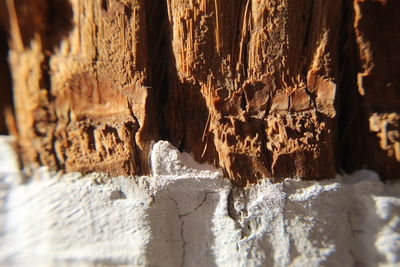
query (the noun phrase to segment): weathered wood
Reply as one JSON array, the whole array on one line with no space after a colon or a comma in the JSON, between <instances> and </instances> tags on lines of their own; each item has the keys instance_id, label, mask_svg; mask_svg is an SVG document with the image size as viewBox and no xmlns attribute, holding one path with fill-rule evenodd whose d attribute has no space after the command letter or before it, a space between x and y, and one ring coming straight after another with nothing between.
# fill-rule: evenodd
<instances>
[{"instance_id":1,"label":"weathered wood","mask_svg":"<svg viewBox=\"0 0 400 267\"><path fill-rule=\"evenodd\" d=\"M42 0L30 1L19 1L7 0L12 37L11 42L10 62L13 69L15 100L22 152L25 163L37 163L47 165L53 168L64 168L68 171L105 171L111 174L139 174L148 172L147 157L151 141L158 138L153 121L155 113L149 81L146 17L144 7L144 1L69 1L65 0L49 1Z\"/></svg>"},{"instance_id":2,"label":"weathered wood","mask_svg":"<svg viewBox=\"0 0 400 267\"><path fill-rule=\"evenodd\" d=\"M365 135L363 161L367 166L376 170L385 178L398 178L400 174L400 49L400 22L399 18L400 2L395 0L367 1L354 0L355 17L354 26L356 37L360 64L357 76L357 86L365 113L367 129L364 129Z\"/></svg>"},{"instance_id":3,"label":"weathered wood","mask_svg":"<svg viewBox=\"0 0 400 267\"><path fill-rule=\"evenodd\" d=\"M223 168L226 175L238 185L256 182L264 177L275 178L292 177L315 179L332 177L337 168L366 167L375 168L388 178L400 174L399 97L399 25L396 15L400 8L396 0L381 1L335 0L317 1L295 0L259 0L237 1L207 0L196 1L176 0L52 0L6 0L11 40L9 58L13 76L15 101L21 154L26 166L33 163L71 171L104 171L110 174L148 174L148 155L152 142L161 138L168 140L181 149L190 152L200 161L207 161Z\"/></svg>"},{"instance_id":4,"label":"weathered wood","mask_svg":"<svg viewBox=\"0 0 400 267\"><path fill-rule=\"evenodd\" d=\"M198 1L171 0L168 7L169 20L172 28L173 59L171 69L176 66L176 74L171 75L170 111L175 110L179 113L167 118L174 143L190 150L198 158L211 159L224 168L228 177L242 185L266 177L287 177L314 178L331 177L334 172L333 144L336 112L334 102L338 81L337 55L341 13L341 5L336 1L277 1L273 0L255 1Z\"/></svg>"}]
</instances>

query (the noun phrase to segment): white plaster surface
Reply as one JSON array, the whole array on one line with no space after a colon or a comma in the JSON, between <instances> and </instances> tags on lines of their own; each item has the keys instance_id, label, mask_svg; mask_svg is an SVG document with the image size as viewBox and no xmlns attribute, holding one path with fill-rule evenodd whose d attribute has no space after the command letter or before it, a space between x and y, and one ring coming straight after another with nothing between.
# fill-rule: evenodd
<instances>
[{"instance_id":1,"label":"white plaster surface","mask_svg":"<svg viewBox=\"0 0 400 267\"><path fill-rule=\"evenodd\" d=\"M150 159L153 177L117 177L109 180L105 175L94 173L84 176L78 173L66 174L52 173L43 168L37 169L28 183L21 183L10 139L0 138L1 215L2 232L0 238L0 265L5 266L220 266L400 266L400 184L383 184L373 172L363 170L349 176L338 177L332 180L320 182L287 180L274 184L267 181L244 189L233 188L228 180L222 178L221 172L209 166L197 164L188 154L179 152L167 142L160 141L154 145Z\"/></svg>"}]
</instances>

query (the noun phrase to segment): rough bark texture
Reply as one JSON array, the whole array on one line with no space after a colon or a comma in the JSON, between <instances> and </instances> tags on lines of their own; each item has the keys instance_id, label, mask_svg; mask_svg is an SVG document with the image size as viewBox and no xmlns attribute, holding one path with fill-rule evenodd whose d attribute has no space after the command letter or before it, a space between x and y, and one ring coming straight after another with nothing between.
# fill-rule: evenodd
<instances>
[{"instance_id":1,"label":"rough bark texture","mask_svg":"<svg viewBox=\"0 0 400 267\"><path fill-rule=\"evenodd\" d=\"M380 1L338 0L317 1L295 0L255 0L241 1L203 0L199 1L165 0L6 0L10 35L10 64L12 68L20 148L25 165L35 163L69 171L105 171L111 174L148 174L148 156L152 140L167 139L182 150L190 151L197 160L210 162L223 168L226 175L240 186L267 177L275 178L292 177L315 179L332 177L337 167L348 169L363 167L375 168L388 178L400 173L399 110L399 65L400 26L397 17L400 8L397 0Z\"/></svg>"}]
</instances>

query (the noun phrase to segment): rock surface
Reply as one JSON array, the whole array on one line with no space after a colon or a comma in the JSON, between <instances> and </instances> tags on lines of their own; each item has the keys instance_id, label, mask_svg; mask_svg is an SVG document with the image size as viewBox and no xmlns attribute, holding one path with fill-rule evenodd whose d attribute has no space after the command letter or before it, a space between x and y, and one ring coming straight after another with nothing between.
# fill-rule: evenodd
<instances>
[{"instance_id":1,"label":"rock surface","mask_svg":"<svg viewBox=\"0 0 400 267\"><path fill-rule=\"evenodd\" d=\"M363 171L331 180L318 182L287 179L283 182L274 184L268 181L245 188L236 188L214 168L196 163L189 154L179 152L167 142L161 141L153 146L151 156L152 177L117 177L110 179L102 173L92 173L85 176L78 173L62 174L49 171L45 168L37 169L27 184L15 183L19 168L4 159L12 159L12 151L5 143L1 143L1 157L2 197L1 212L2 234L0 238L0 263L8 266L25 265L73 265L82 266L113 265L170 266L392 266L400 263L400 184L383 184L373 172Z\"/></svg>"}]
</instances>

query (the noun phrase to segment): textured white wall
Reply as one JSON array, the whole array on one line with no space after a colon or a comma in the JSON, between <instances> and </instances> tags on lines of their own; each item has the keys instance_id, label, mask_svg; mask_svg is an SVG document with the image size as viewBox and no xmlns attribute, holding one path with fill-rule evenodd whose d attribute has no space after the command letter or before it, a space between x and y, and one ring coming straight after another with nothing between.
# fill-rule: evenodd
<instances>
[{"instance_id":1,"label":"textured white wall","mask_svg":"<svg viewBox=\"0 0 400 267\"><path fill-rule=\"evenodd\" d=\"M33 174L31 182L24 184L17 182L18 172L7 140L0 139L0 175L2 179L2 212L0 217L4 232L0 237L0 261L2 265L40 266L83 265L214 266L368 266L400 264L400 184L382 184L373 172L361 171L353 175L322 182L305 182L290 180L275 184L267 182L244 189L233 188L228 180L222 179L219 171L209 166L197 164L188 154L179 152L166 142L158 142L153 148L151 156L152 177L120 177L109 180L102 174L94 173L84 176L76 173L64 175L49 172L44 168L39 169Z\"/></svg>"}]
</instances>

